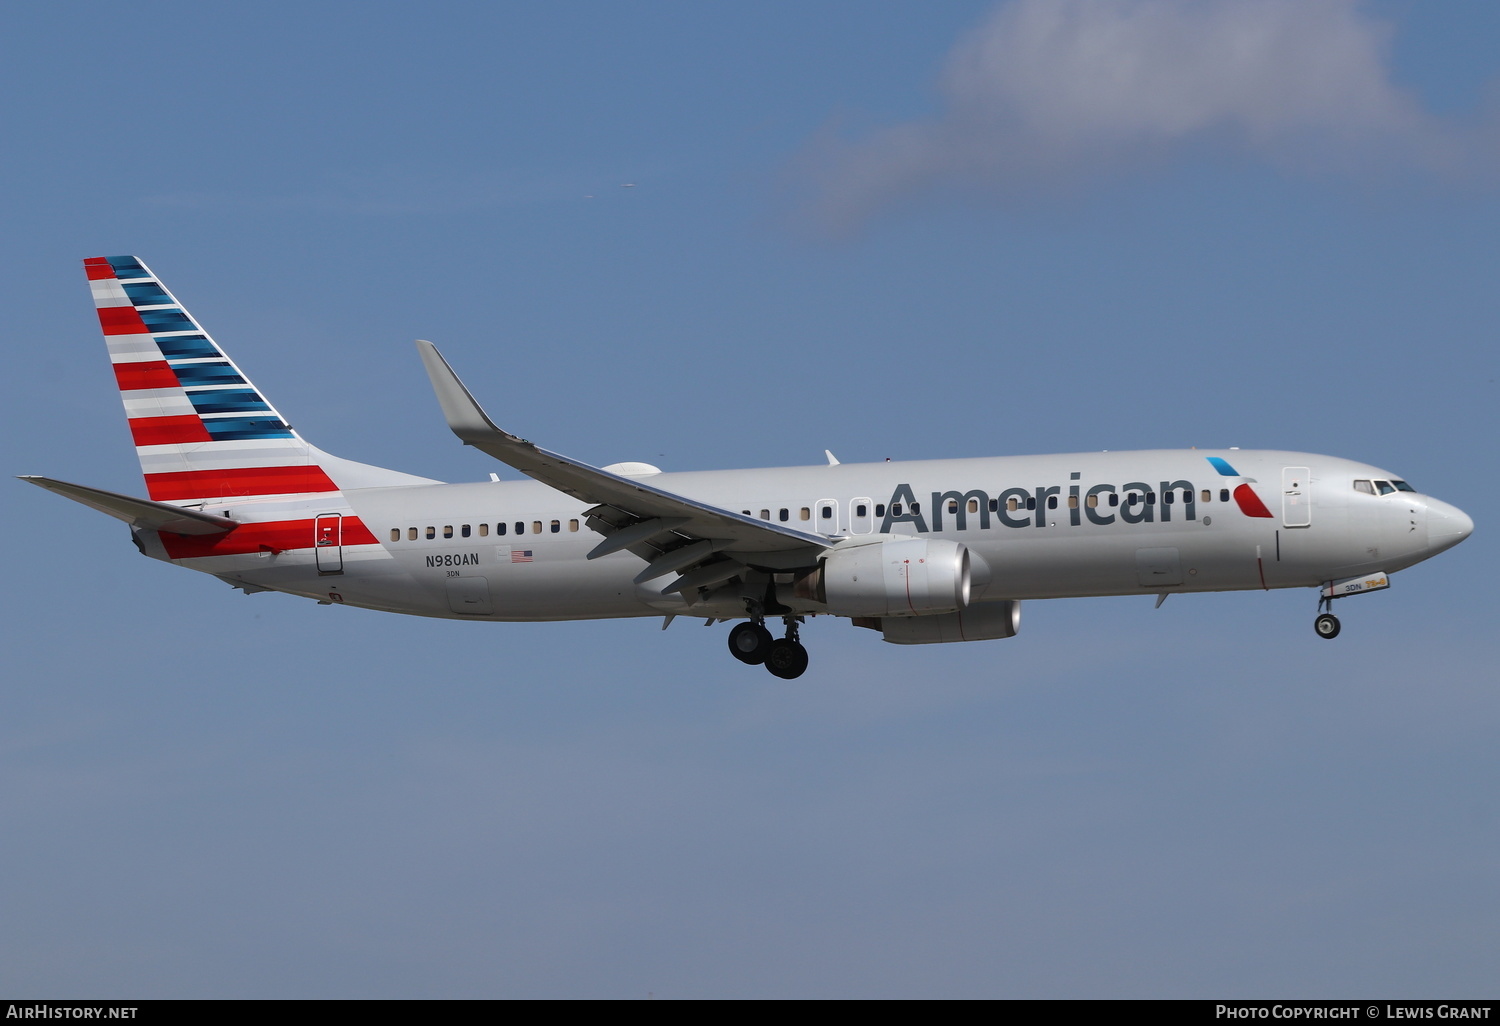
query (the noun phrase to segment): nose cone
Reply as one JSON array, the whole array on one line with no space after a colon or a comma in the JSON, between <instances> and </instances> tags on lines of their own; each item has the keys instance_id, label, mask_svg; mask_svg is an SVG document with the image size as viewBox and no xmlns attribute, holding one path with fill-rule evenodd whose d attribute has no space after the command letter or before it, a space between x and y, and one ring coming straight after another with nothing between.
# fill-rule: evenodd
<instances>
[{"instance_id":1,"label":"nose cone","mask_svg":"<svg viewBox=\"0 0 1500 1026\"><path fill-rule=\"evenodd\" d=\"M1440 501L1428 498L1426 502L1428 510L1428 545L1431 552L1436 553L1452 547L1467 538L1473 530L1473 522L1471 518L1456 507Z\"/></svg>"}]
</instances>

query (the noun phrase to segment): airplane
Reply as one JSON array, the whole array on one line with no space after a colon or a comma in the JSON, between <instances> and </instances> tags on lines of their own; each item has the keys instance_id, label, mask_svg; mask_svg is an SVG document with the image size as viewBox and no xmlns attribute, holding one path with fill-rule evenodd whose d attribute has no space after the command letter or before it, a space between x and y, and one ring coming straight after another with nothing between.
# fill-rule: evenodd
<instances>
[{"instance_id":1,"label":"airplane","mask_svg":"<svg viewBox=\"0 0 1500 1026\"><path fill-rule=\"evenodd\" d=\"M838 616L902 646L992 640L1016 636L1023 600L1067 597L1176 594L1307 587L1319 589L1315 631L1330 640L1341 632L1333 601L1389 588L1389 575L1461 543L1474 528L1468 515L1375 466L1319 454L1234 449L1129 451L845 464L826 451L826 466L667 473L639 461L595 467L540 447L495 425L430 341L415 343L449 428L460 439L532 480L447 483L335 457L304 441L141 260L129 256L88 258L85 267L145 480L146 499L32 475L23 479L126 522L140 553L212 575L247 593L272 591L387 612L478 621L536 621L661 616L664 629L678 615L735 623L727 638L732 656L784 679L798 678L809 664L798 630L809 616ZM785 629L778 639L765 624L777 617Z\"/></svg>"}]
</instances>

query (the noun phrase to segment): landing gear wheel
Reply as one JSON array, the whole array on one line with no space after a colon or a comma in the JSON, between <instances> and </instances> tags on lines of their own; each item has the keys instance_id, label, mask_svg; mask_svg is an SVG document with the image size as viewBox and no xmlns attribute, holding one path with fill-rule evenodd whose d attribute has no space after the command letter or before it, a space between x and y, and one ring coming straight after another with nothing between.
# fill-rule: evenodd
<instances>
[{"instance_id":1,"label":"landing gear wheel","mask_svg":"<svg viewBox=\"0 0 1500 1026\"><path fill-rule=\"evenodd\" d=\"M737 624L728 635L728 645L731 652L740 661L752 665L757 665L765 662L774 642L772 635L763 625L751 622Z\"/></svg>"},{"instance_id":2,"label":"landing gear wheel","mask_svg":"<svg viewBox=\"0 0 1500 1026\"><path fill-rule=\"evenodd\" d=\"M764 661L769 672L782 679L794 679L802 675L808 667L809 659L806 649L797 641L789 637L773 641Z\"/></svg>"},{"instance_id":3,"label":"landing gear wheel","mask_svg":"<svg viewBox=\"0 0 1500 1026\"><path fill-rule=\"evenodd\" d=\"M1339 619L1331 613L1325 613L1318 616L1315 621L1315 629L1319 637L1331 640L1339 635L1341 627Z\"/></svg>"}]
</instances>

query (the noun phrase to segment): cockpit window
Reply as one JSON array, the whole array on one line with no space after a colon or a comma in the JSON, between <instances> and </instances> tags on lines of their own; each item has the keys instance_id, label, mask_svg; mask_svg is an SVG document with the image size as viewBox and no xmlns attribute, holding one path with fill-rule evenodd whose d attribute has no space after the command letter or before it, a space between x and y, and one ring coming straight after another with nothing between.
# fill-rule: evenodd
<instances>
[{"instance_id":1,"label":"cockpit window","mask_svg":"<svg viewBox=\"0 0 1500 1026\"><path fill-rule=\"evenodd\" d=\"M1354 489L1358 492L1371 495L1375 494L1371 480L1356 479L1354 482Z\"/></svg>"},{"instance_id":2,"label":"cockpit window","mask_svg":"<svg viewBox=\"0 0 1500 1026\"><path fill-rule=\"evenodd\" d=\"M1379 494L1384 495L1393 493L1396 489L1389 482L1377 480L1374 484Z\"/></svg>"},{"instance_id":3,"label":"cockpit window","mask_svg":"<svg viewBox=\"0 0 1500 1026\"><path fill-rule=\"evenodd\" d=\"M1392 482L1397 490L1407 492L1416 492L1416 490L1405 481L1398 480Z\"/></svg>"}]
</instances>

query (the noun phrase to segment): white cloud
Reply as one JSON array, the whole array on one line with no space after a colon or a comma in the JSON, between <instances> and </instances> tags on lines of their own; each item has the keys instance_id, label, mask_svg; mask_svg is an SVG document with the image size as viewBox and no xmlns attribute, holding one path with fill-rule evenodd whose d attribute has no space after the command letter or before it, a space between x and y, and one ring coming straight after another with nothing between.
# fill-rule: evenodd
<instances>
[{"instance_id":1,"label":"white cloud","mask_svg":"<svg viewBox=\"0 0 1500 1026\"><path fill-rule=\"evenodd\" d=\"M1201 147L1227 148L1293 171L1335 173L1375 170L1461 171L1477 154L1478 137L1441 122L1392 82L1386 57L1391 28L1364 13L1356 0L1016 0L1002 6L953 48L941 78L943 113L929 121L895 125L857 142L825 138L808 153L818 214L835 228L851 227L894 200L951 185L1005 197L1145 164L1165 162Z\"/></svg>"}]
</instances>

